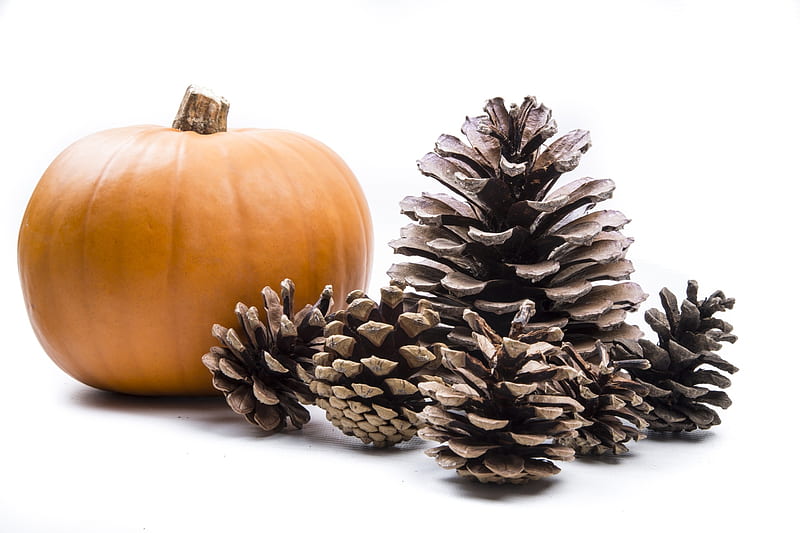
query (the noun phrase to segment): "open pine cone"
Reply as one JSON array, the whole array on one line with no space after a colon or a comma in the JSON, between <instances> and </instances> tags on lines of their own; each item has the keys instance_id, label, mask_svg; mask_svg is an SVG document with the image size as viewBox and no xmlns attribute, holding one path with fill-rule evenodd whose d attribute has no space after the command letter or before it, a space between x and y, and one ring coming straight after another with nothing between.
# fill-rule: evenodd
<instances>
[{"instance_id":1,"label":"open pine cone","mask_svg":"<svg viewBox=\"0 0 800 533\"><path fill-rule=\"evenodd\" d=\"M598 341L593 352L587 353L585 358L568 344L564 344L562 353L554 353L548 361L552 364L570 364L582 373L578 380L561 382L559 385L565 388L564 392L576 398L585 407L581 415L592 423L577 429L577 436L560 439L561 443L574 448L579 455L617 455L628 451L625 443L631 440L637 441L645 437L643 429L647 427L646 417L652 408L644 399L649 390L647 386L634 380L625 369L648 368L650 363L644 358L636 358L615 362L610 361L609 353L604 344Z\"/></svg>"},{"instance_id":2,"label":"open pine cone","mask_svg":"<svg viewBox=\"0 0 800 533\"><path fill-rule=\"evenodd\" d=\"M419 302L417 312L403 312L403 290L396 287L384 287L378 304L360 291L351 292L347 298L348 307L329 316L325 332L325 351L315 354L313 360L315 364L314 377L310 384L311 391L318 396L317 405L325 410L327 418L345 434L357 437L365 443L380 447L390 446L415 437L417 430L417 414L427 403L415 384L416 375L438 365L438 360L431 352L416 343L420 334L438 324L438 314L426 306L424 301Z\"/></svg>"},{"instance_id":3,"label":"open pine cone","mask_svg":"<svg viewBox=\"0 0 800 533\"><path fill-rule=\"evenodd\" d=\"M396 253L423 258L415 262L394 264L388 272L394 282L414 287L418 297L430 300L444 323L463 326L464 309L476 310L500 335L507 335L509 325L524 299L533 301L538 312L535 321L562 327L566 340L580 349L592 349L595 341L624 338L637 339L642 332L625 322L627 312L635 310L646 297L636 283L626 282L634 268L624 256L632 240L619 231L629 220L617 210L592 210L596 204L611 197L615 185L608 179L581 178L554 188L561 174L573 170L591 145L588 131L574 130L546 145L545 141L557 132L550 110L528 96L519 106L506 107L501 97L487 101L485 115L467 118L461 129L468 143L448 134L440 136L433 151L418 161L420 171L442 183L457 195L433 194L406 197L401 203L402 212L416 222L405 227L400 238L390 243Z\"/></svg>"},{"instance_id":4,"label":"open pine cone","mask_svg":"<svg viewBox=\"0 0 800 533\"><path fill-rule=\"evenodd\" d=\"M419 430L420 436L443 444L427 451L443 468L456 470L460 475L487 483L521 483L553 475L561 471L552 460L573 460L575 453L574 448L560 444L560 440L579 437L578 430L591 422L579 415L584 408L581 402L565 392L576 386L581 374L573 365L551 363L564 349L544 340L531 343L500 336L475 312L467 310L464 314L465 321L470 325L478 349L467 351L449 349L443 344L432 345L431 349L441 355L443 365L450 373L440 373L419 384L421 392L435 401L434 405L425 407L420 416L427 426ZM521 313L532 307L532 302L522 302ZM546 336L560 338L551 328Z\"/></svg>"},{"instance_id":5,"label":"open pine cone","mask_svg":"<svg viewBox=\"0 0 800 533\"><path fill-rule=\"evenodd\" d=\"M235 309L239 330L214 324L212 333L222 345L213 347L201 359L212 374L214 387L223 392L231 409L268 432L276 432L286 428L287 418L295 428L299 428L310 420L309 412L300 404L313 404L315 399L308 386L313 365L312 356L322 348L324 341L322 337L326 323L324 318L332 306L332 289L328 285L323 291L318 301L293 314L294 284L288 278L281 283L281 297L268 286L261 291L267 318L262 323L257 308L238 303Z\"/></svg>"},{"instance_id":6,"label":"open pine cone","mask_svg":"<svg viewBox=\"0 0 800 533\"><path fill-rule=\"evenodd\" d=\"M729 323L714 317L715 313L734 308L735 299L727 297L719 290L702 300L698 300L698 283L689 280L686 293L687 297L679 307L675 295L666 288L662 289L660 296L664 311L652 308L646 312L645 319L658 336L658 344L642 338L638 343L621 341L614 344L612 352L614 358L645 357L650 363L650 368L630 368L631 375L649 388L647 401L654 409L645 416L651 430L677 432L708 428L721 423L719 415L711 406L726 408L732 403L729 397L722 389L731 385L730 379L713 368L734 374L739 369L715 353L722 347L722 342L734 343L737 339Z\"/></svg>"}]
</instances>

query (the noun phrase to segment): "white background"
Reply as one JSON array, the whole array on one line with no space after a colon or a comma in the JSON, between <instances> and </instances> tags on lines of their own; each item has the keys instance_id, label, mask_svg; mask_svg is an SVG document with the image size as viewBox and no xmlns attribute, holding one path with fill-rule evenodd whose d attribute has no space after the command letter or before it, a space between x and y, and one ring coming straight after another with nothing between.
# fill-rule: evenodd
<instances>
[{"instance_id":1,"label":"white background","mask_svg":"<svg viewBox=\"0 0 800 533\"><path fill-rule=\"evenodd\" d=\"M796 531L797 425L796 265L789 256L797 247L800 4L795 1L669 1L455 2L409 1L251 2L49 2L0 0L0 152L4 353L0 393L0 531L117 532L256 531L287 527L315 531L532 531L556 528L562 531L690 531L756 528L765 531ZM593 146L572 176L612 177L618 185L613 204L634 220L625 232L637 239L629 254L638 267L634 278L653 296L642 309L656 305L658 288L666 284L680 295L688 278L699 279L702 295L718 288L737 298L737 307L725 316L741 339L721 353L741 368L729 393L735 402L716 429L679 438L652 438L632 445L630 454L615 460L570 462L550 481L520 487L485 487L462 480L421 453L430 443L416 440L396 450L376 451L338 434L317 410L303 431L265 438L216 399L138 399L99 393L67 377L48 359L33 336L23 307L16 269L16 236L27 199L47 164L72 141L101 129L143 123L169 125L187 84L209 85L232 102L228 126L294 129L316 137L338 151L359 177L374 213L376 252L371 289L374 295L393 259L387 243L405 222L396 205L403 196L438 188L416 172L415 164L442 132L457 133L465 115L480 114L484 100L499 95L514 103L532 93L552 109L563 133L577 127L592 130Z\"/></svg>"}]
</instances>

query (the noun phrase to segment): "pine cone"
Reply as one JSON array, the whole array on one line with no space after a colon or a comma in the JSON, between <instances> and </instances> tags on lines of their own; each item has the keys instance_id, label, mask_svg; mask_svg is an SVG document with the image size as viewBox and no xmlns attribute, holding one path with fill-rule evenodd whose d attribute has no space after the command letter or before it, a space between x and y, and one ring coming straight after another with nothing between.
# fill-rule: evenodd
<instances>
[{"instance_id":1,"label":"pine cone","mask_svg":"<svg viewBox=\"0 0 800 533\"><path fill-rule=\"evenodd\" d=\"M563 393L576 399L584 408L582 415L590 424L578 429L575 437L560 440L562 444L573 447L579 455L597 455L620 454L629 451L623 443L633 440L639 440L645 437L643 430L647 425L644 416L653 408L643 400L649 390L647 386L634 380L627 371L632 368L649 368L650 363L640 355L631 355L625 359L612 362L605 344L597 340L593 349L579 353L570 343L561 343L562 350L548 352L548 363L559 365L570 365L581 373L575 380L567 380L558 385ZM563 332L558 328L544 326L531 320L535 317L535 305L530 301L522 305L509 328L511 339L532 343L543 341L557 343L563 340ZM459 336L456 344L475 350L481 346L474 340Z\"/></svg>"},{"instance_id":2,"label":"pine cone","mask_svg":"<svg viewBox=\"0 0 800 533\"><path fill-rule=\"evenodd\" d=\"M658 344L642 338L638 343L618 342L612 350L614 358L634 356L646 358L651 364L649 369L631 369L631 374L649 388L647 400L654 408L646 417L652 430L676 432L710 428L721 423L718 413L708 405L724 408L731 406L730 397L721 389L730 386L730 379L710 367L714 367L728 373L735 373L739 369L714 353L723 347L721 342L735 343L737 337L731 333L733 326L713 315L733 308L735 300L727 297L720 291L716 291L702 301L698 300L698 285L696 281L688 281L686 296L679 309L676 296L665 287L659 294L665 312L653 308L646 312L645 319L658 336ZM699 385L712 385L713 390Z\"/></svg>"},{"instance_id":3,"label":"pine cone","mask_svg":"<svg viewBox=\"0 0 800 533\"><path fill-rule=\"evenodd\" d=\"M309 412L300 404L313 404L315 399L308 386L313 365L312 356L322 348L325 317L332 305L332 286L325 287L317 303L312 306L308 305L293 316L294 283L287 278L281 284L280 298L270 287L265 287L262 292L266 316L265 323L261 322L257 308L238 303L235 309L239 324L239 331L216 324L212 327L212 333L222 345L213 347L202 358L203 363L213 373L213 386L223 392L227 402L233 411L244 416L248 421L271 433L283 430L287 424L287 418L295 428L299 428L310 420Z\"/></svg>"},{"instance_id":4,"label":"pine cone","mask_svg":"<svg viewBox=\"0 0 800 533\"><path fill-rule=\"evenodd\" d=\"M325 351L316 354L313 359L316 366L314 379L310 382L311 391L318 396L317 405L326 411L327 418L345 434L360 438L363 442L378 447L390 446L415 437L417 430L417 414L426 404L415 383L416 375L439 364L437 358L425 348L417 344L418 335L439 323L438 314L426 306L424 300L419 302L417 312L403 312L403 291L395 286L381 289L381 300L378 304L360 291L353 291L347 298L348 307L331 316L325 330Z\"/></svg>"},{"instance_id":5,"label":"pine cone","mask_svg":"<svg viewBox=\"0 0 800 533\"><path fill-rule=\"evenodd\" d=\"M582 416L593 423L577 429L577 436L561 439L560 443L574 448L579 455L600 455L621 454L629 451L624 443L632 440L637 441L645 437L643 429L647 427L646 416L653 408L644 400L649 387L634 380L625 369L648 368L650 363L645 359L637 358L611 363L608 350L602 342L598 342L592 352L585 358L568 344L563 346L563 354L555 354L548 362L552 364L570 364L582 373L578 380L559 383L566 388L564 392L576 398L584 408Z\"/></svg>"},{"instance_id":6,"label":"pine cone","mask_svg":"<svg viewBox=\"0 0 800 533\"><path fill-rule=\"evenodd\" d=\"M507 109L501 97L487 101L484 115L467 119L462 128L468 144L451 135L440 135L434 150L417 162L420 171L442 183L461 198L437 193L406 197L401 203L402 212L417 222L404 227L400 238L390 243L396 253L423 258L417 262L392 265L389 274L395 283L412 286L421 298L429 298L445 323L463 326L463 310L474 309L501 335L508 335L507 327L524 299L535 301L538 321L563 328L565 340L582 349L592 349L596 339L625 338L637 339L641 334L638 328L625 323L626 313L635 309L646 297L638 285L630 282L609 283L628 279L634 268L624 255L632 241L619 231L629 221L622 213L612 210L592 211L595 204L611 197L615 185L608 179L581 178L554 189L558 177L576 167L582 154L591 146L588 131L574 130L545 146L544 142L557 132L550 110L528 96L521 104Z\"/></svg>"},{"instance_id":7,"label":"pine cone","mask_svg":"<svg viewBox=\"0 0 800 533\"><path fill-rule=\"evenodd\" d=\"M561 471L551 460L573 460L575 453L573 448L559 444L558 440L578 437L578 429L590 423L579 414L584 408L580 402L564 392L582 374L571 365L550 363L558 356L564 354L563 349L546 341L528 342L501 337L475 312L467 310L464 314L465 321L471 326L478 349L467 352L448 348L443 344L432 345L432 350L441 355L443 366L452 373L430 377L419 385L420 391L435 401L434 405L426 407L419 416L428 425L419 430L420 437L442 443L426 452L444 468L455 469L460 475L483 482L498 483L521 483L553 475ZM522 302L521 311L533 307L532 302Z\"/></svg>"}]
</instances>

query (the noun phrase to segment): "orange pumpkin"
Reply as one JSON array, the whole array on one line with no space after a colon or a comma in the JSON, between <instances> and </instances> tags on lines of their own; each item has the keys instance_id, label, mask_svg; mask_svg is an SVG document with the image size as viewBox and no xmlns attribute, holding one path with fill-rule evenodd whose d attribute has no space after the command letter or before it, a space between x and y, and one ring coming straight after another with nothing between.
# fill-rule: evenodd
<instances>
[{"instance_id":1,"label":"orange pumpkin","mask_svg":"<svg viewBox=\"0 0 800 533\"><path fill-rule=\"evenodd\" d=\"M210 98L190 87L174 125L182 129L145 125L101 131L76 142L57 157L43 175L30 200L21 225L18 244L18 264L27 311L36 334L48 355L69 375L95 388L141 395L190 395L215 393L201 358L213 341L209 333L212 323L230 323L236 302L258 305L260 289L290 276L297 283L296 304L314 303L325 284L332 284L340 296L367 285L372 255L372 227L365 196L351 171L333 151L312 138L288 131L257 129L225 130L226 100Z\"/></svg>"}]
</instances>

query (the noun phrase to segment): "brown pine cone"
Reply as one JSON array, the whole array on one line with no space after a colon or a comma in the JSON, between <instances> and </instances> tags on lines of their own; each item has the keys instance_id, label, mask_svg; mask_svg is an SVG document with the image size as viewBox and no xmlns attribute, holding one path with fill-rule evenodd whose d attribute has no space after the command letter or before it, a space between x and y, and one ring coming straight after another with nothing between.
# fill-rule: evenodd
<instances>
[{"instance_id":1,"label":"brown pine cone","mask_svg":"<svg viewBox=\"0 0 800 533\"><path fill-rule=\"evenodd\" d=\"M652 408L645 400L648 390L647 386L634 380L625 369L650 367L647 359L637 358L612 362L604 344L598 341L593 352L582 355L568 345L563 345L563 354L555 354L549 362L553 364L569 364L581 372L581 376L576 380L562 383L566 393L577 399L585 407L582 416L592 424L577 429L577 436L559 440L565 445L573 447L578 455L617 455L628 451L625 443L631 440L637 441L645 437L644 430L647 426L646 418Z\"/></svg>"},{"instance_id":2,"label":"brown pine cone","mask_svg":"<svg viewBox=\"0 0 800 533\"><path fill-rule=\"evenodd\" d=\"M213 336L217 338L221 345L212 347L201 359L212 374L214 387L223 392L227 402L233 411L270 433L281 431L287 426L287 419L297 429L309 421L311 415L301 404L313 404L315 398L308 386L313 365L312 356L322 348L324 341L325 316L332 306L332 288L327 285L316 304L307 306L293 314L294 284L287 278L281 284L280 298L270 287L264 287L262 294L267 317L262 323L257 308L238 303L235 310L238 321L239 330L215 324L212 329Z\"/></svg>"},{"instance_id":3,"label":"brown pine cone","mask_svg":"<svg viewBox=\"0 0 800 533\"><path fill-rule=\"evenodd\" d=\"M719 290L702 300L697 299L698 285L696 281L688 281L687 297L679 307L675 295L666 288L659 293L664 311L652 309L646 312L645 319L658 336L658 344L642 338L638 343L618 341L611 350L614 358L643 357L650 362L650 368L629 370L633 377L649 388L647 401L654 407L646 417L652 430L667 432L691 431L697 429L707 429L722 422L719 415L711 406L726 408L732 404L729 396L722 390L731 384L730 379L711 367L733 374L739 369L715 353L722 347L722 342L734 343L738 338L732 333L733 326L713 315L733 308L735 300L727 297Z\"/></svg>"},{"instance_id":4,"label":"brown pine cone","mask_svg":"<svg viewBox=\"0 0 800 533\"><path fill-rule=\"evenodd\" d=\"M558 131L549 109L528 96L520 105L507 108L502 98L489 99L481 116L467 118L462 128L467 143L452 135L440 135L434 150L417 162L421 172L449 188L455 195L427 194L405 197L400 209L415 222L403 228L400 238L390 243L396 253L418 257L417 261L392 265L389 274L395 282L415 288L416 297L430 300L444 323L462 327L464 309L476 311L501 335L509 335L508 325L524 300L534 301L538 312L535 321L562 328L565 340L579 349L592 349L596 340L637 339L642 332L625 322L627 313L636 309L646 296L637 284L626 281L634 268L625 255L632 240L620 232L629 219L615 210L594 210L595 205L611 197L615 184L609 179L581 178L554 188L561 175L574 169L591 144L588 131L576 130L545 144Z\"/></svg>"},{"instance_id":5,"label":"brown pine cone","mask_svg":"<svg viewBox=\"0 0 800 533\"><path fill-rule=\"evenodd\" d=\"M527 342L499 336L476 312L465 310L464 321L470 325L477 348L468 352L448 348L442 344L433 345L431 350L441 355L443 365L448 371L419 384L420 391L435 403L425 408L419 416L427 425L418 431L420 436L443 444L427 451L443 468L456 470L459 475L487 483L521 483L553 475L561 471L552 460L571 461L575 454L573 448L559 444L559 440L579 437L578 430L591 422L581 416L584 406L565 391L572 390L570 384L581 377L580 371L568 364L554 364L557 355L563 355L563 349L546 341ZM532 302L523 302L519 314L533 307Z\"/></svg>"},{"instance_id":6,"label":"brown pine cone","mask_svg":"<svg viewBox=\"0 0 800 533\"><path fill-rule=\"evenodd\" d=\"M327 418L346 435L355 436L365 443L380 447L390 446L415 437L417 430L417 414L426 404L415 383L418 374L438 365L438 360L431 352L416 343L420 334L438 324L438 314L420 301L416 312L403 312L403 290L397 287L384 287L379 304L360 291L353 291L347 298L348 307L332 315L325 329L325 351L314 355L315 371L310 386L312 392L318 396L317 405L325 410Z\"/></svg>"}]
</instances>

